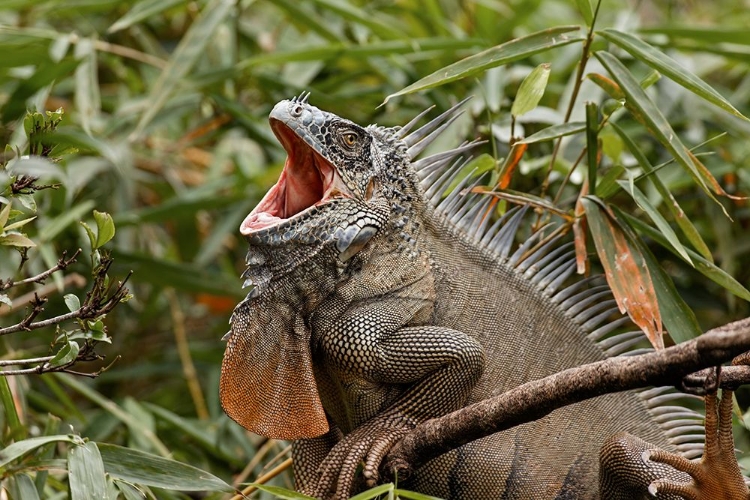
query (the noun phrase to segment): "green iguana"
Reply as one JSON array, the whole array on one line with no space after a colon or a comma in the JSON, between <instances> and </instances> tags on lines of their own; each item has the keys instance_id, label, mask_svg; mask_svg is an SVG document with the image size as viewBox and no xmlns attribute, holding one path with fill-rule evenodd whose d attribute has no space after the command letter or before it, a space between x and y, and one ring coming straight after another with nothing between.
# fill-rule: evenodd
<instances>
[{"instance_id":1,"label":"green iguana","mask_svg":"<svg viewBox=\"0 0 750 500\"><path fill-rule=\"evenodd\" d=\"M221 402L227 414L246 428L264 436L292 440L296 488L319 498L348 498L360 463L364 462L363 477L371 484L378 478L378 465L391 446L419 423L564 369L631 351L643 337L641 332L616 333L628 319L609 320L618 310L608 288L587 278L565 287L575 270L572 247L553 240L532 251L538 232L516 250L513 243L525 210L515 208L494 223L487 215L491 201L478 195L462 196L476 176L465 173L463 156L475 143L420 159L414 158L459 115L460 103L413 132L426 111L404 127L361 126L307 104L307 95L277 103L270 115L271 127L289 155L279 179L239 228L250 245L244 277L252 290L232 315L220 386ZM685 396L668 387L603 396L557 410L542 419L464 445L421 466L405 487L449 499L647 498L649 485L659 498L680 498L666 492L685 493L690 476L660 461L693 471L672 454L647 450L657 447L693 458L703 453L702 415L675 402ZM747 498L747 489L740 478L726 498ZM732 399L724 397L722 429L726 430Z\"/></svg>"}]
</instances>

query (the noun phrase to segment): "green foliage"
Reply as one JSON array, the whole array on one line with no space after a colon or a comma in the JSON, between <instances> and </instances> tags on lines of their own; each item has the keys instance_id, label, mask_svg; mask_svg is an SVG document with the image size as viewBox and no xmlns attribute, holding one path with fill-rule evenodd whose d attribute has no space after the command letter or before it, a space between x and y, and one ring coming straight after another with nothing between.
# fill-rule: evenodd
<instances>
[{"instance_id":1,"label":"green foliage","mask_svg":"<svg viewBox=\"0 0 750 500\"><path fill-rule=\"evenodd\" d=\"M247 0L58 2L51 0L10 0L0 4L0 132L5 146L0 169L0 279L33 277L56 265L63 251L84 250L91 257L51 276L44 290L48 318L68 314L90 304L79 288L100 276L99 294L115 290L132 269L133 298L102 316L73 320L49 339L32 332L1 336L0 361L45 357L52 368L64 367L92 345L109 360L91 360L90 374L115 363L90 384L62 373L0 380L2 446L7 448L35 439L46 440L3 465L3 485L13 498L73 497L104 489L110 498L185 498L151 460L174 458L174 478L202 480L195 489L213 490L209 498L222 498L225 482L237 486L262 475L285 445L249 436L220 412L217 384L227 318L242 295L240 279L245 249L236 228L280 172L285 157L265 121L274 103L310 89L313 104L361 123L402 124L431 103L442 109L459 98L474 95L468 111L433 147L442 148L479 135L490 142L472 164L492 173L491 192L502 177L509 182L502 199L552 208L573 223L576 203L589 189L599 207L617 206L616 219L656 277L662 316L689 334L748 314L750 208L746 200L724 196L750 194L750 90L745 29L750 13L730 1L685 4L640 2L637 9L614 1L512 0L505 2L441 2L412 0L395 3L320 0L257 2ZM0 328L21 322L29 311L9 309L33 288L0 289ZM65 470L105 470L106 481L88 474L71 481ZM417 498L383 484L378 494ZM275 487L292 486L288 475L275 478ZM112 466L128 463L130 477ZM747 436L738 437L738 447L748 449ZM681 313L695 310L696 322Z\"/></svg>"}]
</instances>

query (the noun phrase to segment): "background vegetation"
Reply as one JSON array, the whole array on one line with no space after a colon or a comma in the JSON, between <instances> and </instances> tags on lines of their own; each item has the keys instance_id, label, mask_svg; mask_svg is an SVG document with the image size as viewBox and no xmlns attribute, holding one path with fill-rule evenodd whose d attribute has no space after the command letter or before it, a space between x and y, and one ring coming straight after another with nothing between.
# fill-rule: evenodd
<instances>
[{"instance_id":1,"label":"background vegetation","mask_svg":"<svg viewBox=\"0 0 750 500\"><path fill-rule=\"evenodd\" d=\"M0 280L19 280L53 267L64 251L84 250L76 262L47 280L47 304L39 319L58 317L83 304L102 256L114 257L105 282L111 292L133 270L127 285L133 297L107 313L101 324L82 322L0 336L0 361L49 356L64 367L73 340L78 347L96 343L96 352L107 357L69 367L88 374L110 367L94 380L61 373L0 378L2 447L39 437L30 447L8 447L0 457L3 489L12 498L87 498L98 487L112 498L187 498L180 490L211 490L210 497L223 497L221 479L232 485L253 480L287 459L286 444L250 436L223 415L218 402L218 377L229 313L243 296L240 279L245 248L236 228L280 173L285 155L265 121L273 104L309 89L313 104L360 123L403 124L430 104L442 109L464 96L475 95L468 112L435 148L453 145L467 137L493 138L482 161L498 178L512 135L519 138L568 121L586 124L586 101L602 105L589 131L605 117L620 128L600 127L601 156L576 161L587 142L585 128L561 142L533 142L521 160L509 186L514 190L544 197L571 214L591 163L599 164L597 194L653 227L657 211L674 231L677 241L657 242L662 226L645 240L704 329L750 314L745 289L750 283L750 211L747 200L708 196L654 131L634 109L618 110L633 97L612 95L616 87L576 74L593 9L588 0L375 1L311 0L102 1L4 0L0 4L0 141L6 145L0 173L0 206L14 209L0 220ZM706 82L738 110L736 114L687 85L656 73L643 54L627 52L611 33L594 35L591 50L611 54L641 86L682 142L695 152L728 194L750 195L750 121L750 41L746 34L750 11L745 1L604 2L597 15L596 29L614 28L644 39ZM519 37L565 24L582 27L568 33L573 42L535 53L422 92L383 100L418 80L464 58ZM1 328L20 322L33 304L27 293L44 285L24 284L0 292ZM545 92L536 106L511 119L511 106L530 91L520 89L524 79ZM666 192L671 192L697 230L690 234L675 216ZM52 190L10 189L21 175L38 177L37 185L59 185ZM613 79L606 56L589 60L587 70ZM644 163L659 167L657 175L633 181L643 194L639 200L628 182L644 172ZM107 243L97 237L111 226L93 211L110 214L116 233ZM107 471L107 481L72 479L87 471ZM218 476L210 476L154 457L174 459ZM700 273L675 255L688 250ZM738 447L748 450L747 436L738 436ZM291 486L289 475L281 475L276 484ZM20 161L29 152L47 157ZM736 282L711 267L711 259ZM25 120L27 109L42 112Z\"/></svg>"}]
</instances>

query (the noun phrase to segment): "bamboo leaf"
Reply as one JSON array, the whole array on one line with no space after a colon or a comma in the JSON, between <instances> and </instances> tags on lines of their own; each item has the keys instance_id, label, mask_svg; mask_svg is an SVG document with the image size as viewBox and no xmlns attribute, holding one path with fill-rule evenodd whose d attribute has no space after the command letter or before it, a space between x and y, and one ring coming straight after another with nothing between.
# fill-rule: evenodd
<instances>
[{"instance_id":1,"label":"bamboo leaf","mask_svg":"<svg viewBox=\"0 0 750 500\"><path fill-rule=\"evenodd\" d=\"M204 54L204 50L211 39L215 30L231 11L237 0L211 0L203 9L201 13L180 41L161 74L153 86L144 111L131 137L139 137L145 128L163 107L167 100L175 91L181 81L190 70L198 59Z\"/></svg>"},{"instance_id":2,"label":"bamboo leaf","mask_svg":"<svg viewBox=\"0 0 750 500\"><path fill-rule=\"evenodd\" d=\"M590 194L596 196L596 176L599 160L599 144L598 133L599 129L598 110L597 104L592 102L587 102L585 106L586 114L586 140L587 150L588 178Z\"/></svg>"},{"instance_id":3,"label":"bamboo leaf","mask_svg":"<svg viewBox=\"0 0 750 500\"><path fill-rule=\"evenodd\" d=\"M696 182L710 197L716 201L707 185L716 183L708 171L700 171L695 164L688 151L663 115L646 94L624 65L611 54L604 52L595 52L596 56L609 72L626 95L626 106L638 121L644 124L647 128L669 151L680 165L694 178ZM705 174L710 178L704 178Z\"/></svg>"},{"instance_id":4,"label":"bamboo leaf","mask_svg":"<svg viewBox=\"0 0 750 500\"><path fill-rule=\"evenodd\" d=\"M570 122L562 124L554 125L543 129L523 139L516 142L517 143L529 144L548 141L561 137L575 134L583 132L586 130L586 124L583 122Z\"/></svg>"},{"instance_id":5,"label":"bamboo leaf","mask_svg":"<svg viewBox=\"0 0 750 500\"><path fill-rule=\"evenodd\" d=\"M683 234L698 252L707 260L713 262L713 257L710 250L690 220L686 215L677 201L658 176L646 156L630 137L618 126L611 122L610 125L622 139L627 148L636 159L641 167L647 175L649 180L660 194L673 218L681 230Z\"/></svg>"},{"instance_id":6,"label":"bamboo leaf","mask_svg":"<svg viewBox=\"0 0 750 500\"><path fill-rule=\"evenodd\" d=\"M594 10L591 4L591 0L575 0L576 6L583 17L587 26L591 26L594 19Z\"/></svg>"},{"instance_id":7,"label":"bamboo leaf","mask_svg":"<svg viewBox=\"0 0 750 500\"><path fill-rule=\"evenodd\" d=\"M664 349L662 321L659 305L650 270L640 249L635 242L628 238L617 220L602 202L595 197L585 196L582 200L597 253L604 268L606 277L621 312L626 313L643 330L656 349Z\"/></svg>"},{"instance_id":8,"label":"bamboo leaf","mask_svg":"<svg viewBox=\"0 0 750 500\"><path fill-rule=\"evenodd\" d=\"M111 34L127 28L141 21L152 17L174 6L182 3L186 3L186 0L142 0L131 7L131 9L111 25L107 32Z\"/></svg>"},{"instance_id":9,"label":"bamboo leaf","mask_svg":"<svg viewBox=\"0 0 750 500\"><path fill-rule=\"evenodd\" d=\"M107 484L103 462L99 450L94 442L90 441L82 445L71 447L68 453L68 472L71 500L82 500L107 499Z\"/></svg>"},{"instance_id":10,"label":"bamboo leaf","mask_svg":"<svg viewBox=\"0 0 750 500\"><path fill-rule=\"evenodd\" d=\"M42 436L27 439L13 443L0 450L0 468L4 467L11 462L19 458L33 450L52 442L67 442L76 444L80 444L83 442L80 437L72 435L52 435L50 436Z\"/></svg>"},{"instance_id":11,"label":"bamboo leaf","mask_svg":"<svg viewBox=\"0 0 750 500\"><path fill-rule=\"evenodd\" d=\"M550 63L544 63L539 65L526 76L520 86L515 99L511 108L511 115L518 117L536 108L544 93L548 80L550 72Z\"/></svg>"},{"instance_id":12,"label":"bamboo leaf","mask_svg":"<svg viewBox=\"0 0 750 500\"><path fill-rule=\"evenodd\" d=\"M39 496L33 481L31 479L28 474L21 473L19 474L15 474L6 479L8 482L7 487L11 499L28 500L38 500Z\"/></svg>"},{"instance_id":13,"label":"bamboo leaf","mask_svg":"<svg viewBox=\"0 0 750 500\"><path fill-rule=\"evenodd\" d=\"M618 181L618 183L625 191L629 193L636 203L651 219L659 229L671 248L677 253L687 262L692 266L694 265L686 250L669 224L641 191L633 184L627 181Z\"/></svg>"},{"instance_id":14,"label":"bamboo leaf","mask_svg":"<svg viewBox=\"0 0 750 500\"><path fill-rule=\"evenodd\" d=\"M534 33L491 48L443 68L425 77L401 90L386 97L384 102L388 102L391 98L431 88L473 75L490 68L510 63L553 48L584 40L580 33L569 34L574 31L581 31L579 26L563 26Z\"/></svg>"},{"instance_id":15,"label":"bamboo leaf","mask_svg":"<svg viewBox=\"0 0 750 500\"><path fill-rule=\"evenodd\" d=\"M692 250L686 249L692 260L695 268L705 276L740 298L750 301L750 292L744 286L718 266ZM666 248L679 257L681 257L675 250L669 246L667 240L661 232L636 218L627 214L623 213L625 220L637 231L652 239Z\"/></svg>"},{"instance_id":16,"label":"bamboo leaf","mask_svg":"<svg viewBox=\"0 0 750 500\"><path fill-rule=\"evenodd\" d=\"M106 443L97 443L106 472L113 477L128 482L171 490L190 491L234 491L232 487L219 478L205 471L186 464L137 450Z\"/></svg>"},{"instance_id":17,"label":"bamboo leaf","mask_svg":"<svg viewBox=\"0 0 750 500\"><path fill-rule=\"evenodd\" d=\"M636 58L668 77L680 85L702 98L742 119L749 120L714 89L697 76L679 64L660 50L654 47L630 34L607 28L596 33L602 37L624 49Z\"/></svg>"},{"instance_id":18,"label":"bamboo leaf","mask_svg":"<svg viewBox=\"0 0 750 500\"><path fill-rule=\"evenodd\" d=\"M671 279L662 268L647 246L640 241L631 228L627 224L625 214L616 207L612 207L622 228L628 233L630 238L639 249L648 267L657 296L663 323L673 340L678 343L695 338L703 333L692 310L679 295Z\"/></svg>"}]
</instances>

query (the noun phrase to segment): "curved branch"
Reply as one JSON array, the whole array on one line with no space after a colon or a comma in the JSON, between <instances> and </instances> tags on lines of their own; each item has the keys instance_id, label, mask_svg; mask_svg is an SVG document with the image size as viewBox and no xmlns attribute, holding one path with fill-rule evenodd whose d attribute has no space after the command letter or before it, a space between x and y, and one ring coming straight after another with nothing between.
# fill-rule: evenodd
<instances>
[{"instance_id":1,"label":"curved branch","mask_svg":"<svg viewBox=\"0 0 750 500\"><path fill-rule=\"evenodd\" d=\"M471 441L538 419L561 407L605 394L651 386L680 385L684 376L702 369L719 365L750 349L750 317L712 330L693 340L645 355L613 358L569 369L541 379L529 382L495 397L476 403L444 416L421 423L391 449L381 469L386 477L404 479L415 469L436 457Z\"/></svg>"}]
</instances>

